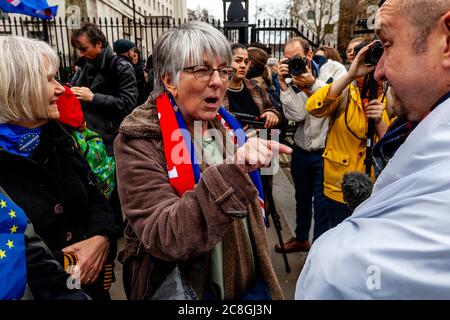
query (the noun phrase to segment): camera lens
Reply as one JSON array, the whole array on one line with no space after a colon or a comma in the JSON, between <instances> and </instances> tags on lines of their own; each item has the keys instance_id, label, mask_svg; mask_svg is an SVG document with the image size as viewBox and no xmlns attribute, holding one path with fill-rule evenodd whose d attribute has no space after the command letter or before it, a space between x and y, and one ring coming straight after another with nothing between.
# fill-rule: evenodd
<instances>
[{"instance_id":1,"label":"camera lens","mask_svg":"<svg viewBox=\"0 0 450 320\"><path fill-rule=\"evenodd\" d=\"M365 58L365 62L366 64L375 65L378 63L384 51L381 41L377 40L372 47L370 47L366 54ZM368 45L369 43L368 41L364 41L358 45L354 48L354 55L356 56L362 48Z\"/></svg>"},{"instance_id":2,"label":"camera lens","mask_svg":"<svg viewBox=\"0 0 450 320\"><path fill-rule=\"evenodd\" d=\"M377 41L371 48L369 52L366 57L365 62L371 64L376 65L379 61L383 54L384 50L383 46L382 46L381 42Z\"/></svg>"},{"instance_id":3,"label":"camera lens","mask_svg":"<svg viewBox=\"0 0 450 320\"><path fill-rule=\"evenodd\" d=\"M306 63L304 59L305 58L297 57L293 57L293 58L289 60L288 64L289 66L289 70L290 74L295 76L298 75L305 73L306 69Z\"/></svg>"}]
</instances>

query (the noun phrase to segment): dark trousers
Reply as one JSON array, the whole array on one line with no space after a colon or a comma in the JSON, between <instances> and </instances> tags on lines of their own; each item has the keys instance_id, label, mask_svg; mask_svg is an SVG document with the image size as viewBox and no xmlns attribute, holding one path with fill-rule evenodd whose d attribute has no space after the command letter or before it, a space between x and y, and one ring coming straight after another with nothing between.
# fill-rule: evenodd
<instances>
[{"instance_id":1,"label":"dark trousers","mask_svg":"<svg viewBox=\"0 0 450 320\"><path fill-rule=\"evenodd\" d=\"M126 219L125 221L122 213L120 199L118 193L117 186L116 186L111 194L110 198L108 200L110 206L114 214L115 222L115 223L117 227L117 237L119 238L123 236L124 229L126 224Z\"/></svg>"},{"instance_id":2,"label":"dark trousers","mask_svg":"<svg viewBox=\"0 0 450 320\"><path fill-rule=\"evenodd\" d=\"M323 181L324 177L323 168L323 160L322 156L323 150L319 150L310 152L295 147L293 152L291 164L291 172L295 187L296 209L296 240L301 241L309 240L309 232L311 227L312 213L312 199L314 199L314 228L313 241L330 228L330 224L326 208L326 203L323 191Z\"/></svg>"},{"instance_id":3,"label":"dark trousers","mask_svg":"<svg viewBox=\"0 0 450 320\"><path fill-rule=\"evenodd\" d=\"M348 207L345 203L338 202L327 197L326 196L328 215L330 220L330 224L331 228L334 228L348 217L351 216L351 212Z\"/></svg>"}]
</instances>

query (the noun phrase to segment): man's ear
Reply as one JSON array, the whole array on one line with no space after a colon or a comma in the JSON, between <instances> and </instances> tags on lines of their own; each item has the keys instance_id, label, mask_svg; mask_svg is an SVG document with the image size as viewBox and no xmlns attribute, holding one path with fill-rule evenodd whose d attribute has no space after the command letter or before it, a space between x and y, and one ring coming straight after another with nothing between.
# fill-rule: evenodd
<instances>
[{"instance_id":1,"label":"man's ear","mask_svg":"<svg viewBox=\"0 0 450 320\"><path fill-rule=\"evenodd\" d=\"M443 17L444 27L446 39L446 43L445 48L443 59L443 66L448 69L450 69L450 11L448 11Z\"/></svg>"},{"instance_id":2,"label":"man's ear","mask_svg":"<svg viewBox=\"0 0 450 320\"><path fill-rule=\"evenodd\" d=\"M313 55L313 53L310 49L307 55L307 59L308 61L312 61Z\"/></svg>"},{"instance_id":3,"label":"man's ear","mask_svg":"<svg viewBox=\"0 0 450 320\"><path fill-rule=\"evenodd\" d=\"M174 82L170 75L165 74L167 75L162 76L162 80L166 88L171 94L175 99L177 97L178 89L173 82Z\"/></svg>"}]
</instances>

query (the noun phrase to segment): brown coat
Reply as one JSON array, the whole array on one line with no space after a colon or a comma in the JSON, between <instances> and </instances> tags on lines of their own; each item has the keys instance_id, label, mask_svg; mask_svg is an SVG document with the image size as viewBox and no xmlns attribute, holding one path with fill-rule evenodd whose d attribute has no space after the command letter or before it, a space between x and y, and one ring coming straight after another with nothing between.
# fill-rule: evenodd
<instances>
[{"instance_id":1,"label":"brown coat","mask_svg":"<svg viewBox=\"0 0 450 320\"><path fill-rule=\"evenodd\" d=\"M242 240L244 229L243 220L235 220L230 217L237 213L247 213L254 251L257 256L255 262L267 284L273 299L283 299L282 292L272 266L269 248L256 191L248 175L243 174L237 166L223 164L203 168L200 180L194 189L179 197L169 182L159 122L155 106L148 103L137 109L125 119L120 128L120 133L115 142L118 186L123 211L129 221L125 231L126 247L120 255L120 261L129 261L124 268L124 279L131 281L131 287L126 289L130 299L146 299L153 294L167 273L167 265L176 262L187 280L192 286L199 297L203 298L208 282L210 252L218 242L223 241L225 299L237 299L250 288L253 277L248 245ZM221 126L218 121L214 121L214 126Z\"/></svg>"}]
</instances>

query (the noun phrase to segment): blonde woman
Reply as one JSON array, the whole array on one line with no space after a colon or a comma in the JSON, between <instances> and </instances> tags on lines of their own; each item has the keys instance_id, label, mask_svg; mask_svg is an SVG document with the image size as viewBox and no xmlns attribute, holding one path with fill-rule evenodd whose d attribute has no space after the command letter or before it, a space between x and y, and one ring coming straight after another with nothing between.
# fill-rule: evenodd
<instances>
[{"instance_id":1,"label":"blonde woman","mask_svg":"<svg viewBox=\"0 0 450 320\"><path fill-rule=\"evenodd\" d=\"M49 247L55 257L66 270L72 270L85 291L95 299L109 299L108 289L112 278L112 264L105 268L106 262L115 260L115 228L113 216L102 193L96 188L82 156L77 151L71 138L60 124L56 121L59 117L57 102L59 96L64 93L64 89L55 78L59 65L59 60L52 48L43 42L20 37L0 37L0 119L0 164L1 168L0 183L5 190L25 212L34 225L36 233L40 235Z\"/></svg>"}]
</instances>

